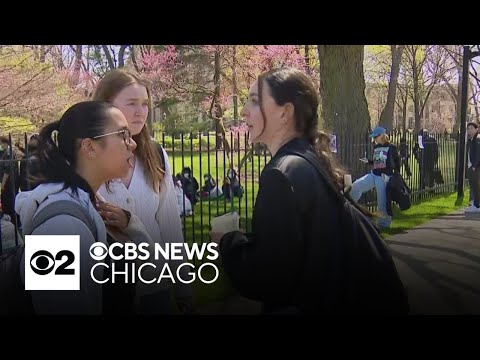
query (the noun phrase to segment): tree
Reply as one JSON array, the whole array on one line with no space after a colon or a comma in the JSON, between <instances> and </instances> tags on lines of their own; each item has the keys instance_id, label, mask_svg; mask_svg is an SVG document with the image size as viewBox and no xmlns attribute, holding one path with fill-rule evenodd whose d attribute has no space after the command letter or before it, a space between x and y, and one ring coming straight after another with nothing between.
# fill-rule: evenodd
<instances>
[{"instance_id":1,"label":"tree","mask_svg":"<svg viewBox=\"0 0 480 360\"><path fill-rule=\"evenodd\" d=\"M415 127L415 131L419 132L421 128L421 120L423 116L423 112L433 88L437 85L448 70L447 63L447 54L441 46L427 45L407 45L405 48L405 58L409 75L412 77L413 91L411 95L414 105Z\"/></svg>"},{"instance_id":2,"label":"tree","mask_svg":"<svg viewBox=\"0 0 480 360\"><path fill-rule=\"evenodd\" d=\"M0 92L0 103L1 115L5 116L25 118L36 124L57 120L63 111L72 104L83 99L82 93L75 88L70 87L70 71L54 69L56 68L47 58L43 59L35 55L35 50L27 47L22 48L11 46L2 49L0 56Z\"/></svg>"},{"instance_id":3,"label":"tree","mask_svg":"<svg viewBox=\"0 0 480 360\"><path fill-rule=\"evenodd\" d=\"M365 88L365 82L363 72L363 58L364 54L363 45L347 46L342 46L318 45L318 49L320 62L320 92L322 95L322 114L326 128L330 131L337 132L347 128L350 133L364 132L368 130L370 123L370 117L368 113L367 103L364 92Z\"/></svg>"},{"instance_id":4,"label":"tree","mask_svg":"<svg viewBox=\"0 0 480 360\"><path fill-rule=\"evenodd\" d=\"M394 107L395 103L397 86L401 60L403 55L404 45L390 45L391 55L391 69L389 79L387 100L384 108L380 116L380 120L379 125L388 129L391 130L393 127Z\"/></svg>"},{"instance_id":5,"label":"tree","mask_svg":"<svg viewBox=\"0 0 480 360\"><path fill-rule=\"evenodd\" d=\"M454 124L453 131L456 132L460 129L461 110L460 106L461 100L461 85L463 76L462 71L463 63L462 46L456 45L446 45L442 46L444 50L448 55L448 59L450 66L450 71L446 72L442 77L442 80L445 84L447 86L448 92L454 103L455 109L455 120Z\"/></svg>"},{"instance_id":6,"label":"tree","mask_svg":"<svg viewBox=\"0 0 480 360\"><path fill-rule=\"evenodd\" d=\"M408 127L407 120L407 106L408 100L412 91L412 85L411 78L407 76L406 71L404 66L401 66L399 72L399 78L402 80L397 82L397 88L398 92L395 100L398 106L402 110L401 124L404 137Z\"/></svg>"},{"instance_id":7,"label":"tree","mask_svg":"<svg viewBox=\"0 0 480 360\"><path fill-rule=\"evenodd\" d=\"M357 134L360 143L353 144L352 154L355 159L363 157L366 146L365 137L370 125L370 119L365 92L365 82L363 69L364 53L364 45L345 46L341 45L318 45L318 49L320 65L320 91L322 99L322 114L326 129L337 135L337 141L341 147L345 148L344 144L352 143L352 134ZM358 162L354 162L350 166L355 175L365 171ZM342 162L347 163L346 155L341 153Z\"/></svg>"}]
</instances>

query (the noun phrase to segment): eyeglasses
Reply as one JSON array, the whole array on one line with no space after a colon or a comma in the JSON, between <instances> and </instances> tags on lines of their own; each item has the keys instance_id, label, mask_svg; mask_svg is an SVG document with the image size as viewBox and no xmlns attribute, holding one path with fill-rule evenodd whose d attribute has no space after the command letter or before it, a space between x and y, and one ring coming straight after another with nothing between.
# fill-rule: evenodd
<instances>
[{"instance_id":1,"label":"eyeglasses","mask_svg":"<svg viewBox=\"0 0 480 360\"><path fill-rule=\"evenodd\" d=\"M132 141L132 138L131 133L129 129L124 129L118 131L104 134L93 137L93 139L95 139L111 135L123 133L123 137L126 145L131 145Z\"/></svg>"}]
</instances>

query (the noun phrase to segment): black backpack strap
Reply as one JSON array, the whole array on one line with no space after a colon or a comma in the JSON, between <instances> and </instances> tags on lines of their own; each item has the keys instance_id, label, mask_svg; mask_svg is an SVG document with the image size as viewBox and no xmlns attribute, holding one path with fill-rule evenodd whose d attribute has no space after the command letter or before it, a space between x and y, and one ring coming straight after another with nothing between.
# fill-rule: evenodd
<instances>
[{"instance_id":1,"label":"black backpack strap","mask_svg":"<svg viewBox=\"0 0 480 360\"><path fill-rule=\"evenodd\" d=\"M166 170L165 158L162 146L157 142L155 142L155 145L162 161L162 165L161 167L163 171L167 171Z\"/></svg>"},{"instance_id":2,"label":"black backpack strap","mask_svg":"<svg viewBox=\"0 0 480 360\"><path fill-rule=\"evenodd\" d=\"M302 152L294 150L289 150L289 154L295 155L303 158L315 168L320 177L331 193L333 193L341 205L344 206L346 202L350 203L353 206L365 216L369 218L371 217L367 210L358 205L355 201L351 199L349 194L344 194L340 192L334 184L330 177L326 172L320 165L320 160L316 154L312 151L306 151Z\"/></svg>"},{"instance_id":3,"label":"black backpack strap","mask_svg":"<svg viewBox=\"0 0 480 360\"><path fill-rule=\"evenodd\" d=\"M50 219L58 215L69 215L74 217L82 221L88 227L95 239L97 239L96 225L93 219L89 214L87 209L76 202L68 200L59 200L47 205L39 211L37 213L34 217L32 221L32 231L45 222Z\"/></svg>"},{"instance_id":4,"label":"black backpack strap","mask_svg":"<svg viewBox=\"0 0 480 360\"><path fill-rule=\"evenodd\" d=\"M336 195L337 199L344 203L346 199L335 186L330 178L327 174L325 170L320 166L320 162L317 156L311 152L301 152L293 150L289 151L289 155L290 154L298 156L304 159L314 167L319 174L321 178L330 190L330 191Z\"/></svg>"}]
</instances>

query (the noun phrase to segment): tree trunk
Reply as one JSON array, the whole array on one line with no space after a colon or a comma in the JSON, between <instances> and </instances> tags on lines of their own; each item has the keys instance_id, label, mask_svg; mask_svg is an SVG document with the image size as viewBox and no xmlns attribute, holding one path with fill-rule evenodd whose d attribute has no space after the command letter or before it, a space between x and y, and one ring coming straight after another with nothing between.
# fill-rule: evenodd
<instances>
[{"instance_id":1,"label":"tree trunk","mask_svg":"<svg viewBox=\"0 0 480 360\"><path fill-rule=\"evenodd\" d=\"M237 99L238 91L237 87L236 66L236 45L233 45L233 49L232 70L232 85L233 97L234 113L234 117L235 125L238 119L238 103Z\"/></svg>"},{"instance_id":2,"label":"tree trunk","mask_svg":"<svg viewBox=\"0 0 480 360\"><path fill-rule=\"evenodd\" d=\"M403 132L404 136L406 135L407 125L406 118L407 120L407 106L408 98L406 94L403 100L402 115L402 120Z\"/></svg>"},{"instance_id":3,"label":"tree trunk","mask_svg":"<svg viewBox=\"0 0 480 360\"><path fill-rule=\"evenodd\" d=\"M135 45L131 45L131 52L132 62L136 71L139 72L140 72L136 59L136 49Z\"/></svg>"},{"instance_id":4,"label":"tree trunk","mask_svg":"<svg viewBox=\"0 0 480 360\"><path fill-rule=\"evenodd\" d=\"M121 45L118 56L119 60L119 64L118 66L119 68L123 68L124 67L124 63L125 59L124 60L124 55L127 45Z\"/></svg>"},{"instance_id":5,"label":"tree trunk","mask_svg":"<svg viewBox=\"0 0 480 360\"><path fill-rule=\"evenodd\" d=\"M368 139L364 136L370 127L370 119L365 92L365 82L363 69L364 51L364 45L352 45L348 46L338 45L318 45L318 51L320 63L320 90L322 102L322 112L325 128L337 136L338 154L343 165L350 169L355 176L365 172L365 166L359 162L357 158L363 158L368 144ZM347 147L351 150L346 151ZM352 139L354 135L356 140Z\"/></svg>"},{"instance_id":6,"label":"tree trunk","mask_svg":"<svg viewBox=\"0 0 480 360\"><path fill-rule=\"evenodd\" d=\"M63 46L61 45L56 45L53 52L54 65L55 64L58 70L63 70L65 67L63 60L63 56L62 52Z\"/></svg>"},{"instance_id":7,"label":"tree trunk","mask_svg":"<svg viewBox=\"0 0 480 360\"><path fill-rule=\"evenodd\" d=\"M304 57L305 61L305 65L307 74L311 75L311 63L309 53L309 45L305 45L304 47L305 53Z\"/></svg>"},{"instance_id":8,"label":"tree trunk","mask_svg":"<svg viewBox=\"0 0 480 360\"><path fill-rule=\"evenodd\" d=\"M391 49L392 61L391 69L388 92L386 104L381 114L380 119L379 125L389 130L392 130L394 113L394 108L398 78L403 51L405 45L399 45L398 47L395 45L391 45Z\"/></svg>"},{"instance_id":9,"label":"tree trunk","mask_svg":"<svg viewBox=\"0 0 480 360\"><path fill-rule=\"evenodd\" d=\"M454 126L453 130L453 134L460 130L461 116L461 96L462 90L461 92L463 78L462 67L460 66L458 70L458 83L456 101L456 117ZM460 63L463 63L463 56L461 56Z\"/></svg>"},{"instance_id":10,"label":"tree trunk","mask_svg":"<svg viewBox=\"0 0 480 360\"><path fill-rule=\"evenodd\" d=\"M234 117L234 125L237 126L239 117L238 114L238 96L236 69L236 58L237 46L233 45L232 69L232 91L233 95ZM240 147L240 137L234 136L233 143L234 150L237 151Z\"/></svg>"},{"instance_id":11,"label":"tree trunk","mask_svg":"<svg viewBox=\"0 0 480 360\"><path fill-rule=\"evenodd\" d=\"M414 108L415 124L414 128L416 133L420 133L419 132L421 128L420 107L419 100L420 95L419 92L419 77L418 70L416 64L415 64L412 69L413 73L413 94Z\"/></svg>"},{"instance_id":12,"label":"tree trunk","mask_svg":"<svg viewBox=\"0 0 480 360\"><path fill-rule=\"evenodd\" d=\"M216 137L216 144L218 149L219 142L222 142L228 159L230 164L230 153L231 149L227 139L226 134L225 128L223 122L223 111L219 100L220 96L221 76L221 61L220 46L217 46L214 57L214 93L211 104L209 112L210 117L215 121ZM223 139L219 139L220 136Z\"/></svg>"},{"instance_id":13,"label":"tree trunk","mask_svg":"<svg viewBox=\"0 0 480 360\"><path fill-rule=\"evenodd\" d=\"M39 54L39 62L41 63L45 63L46 53L46 45L40 45Z\"/></svg>"},{"instance_id":14,"label":"tree trunk","mask_svg":"<svg viewBox=\"0 0 480 360\"><path fill-rule=\"evenodd\" d=\"M82 45L77 45L75 51L75 56L74 69L72 81L73 85L78 85L80 77L80 71L82 60Z\"/></svg>"},{"instance_id":15,"label":"tree trunk","mask_svg":"<svg viewBox=\"0 0 480 360\"><path fill-rule=\"evenodd\" d=\"M90 49L91 45L87 45L86 60L86 65L87 73L90 73Z\"/></svg>"},{"instance_id":16,"label":"tree trunk","mask_svg":"<svg viewBox=\"0 0 480 360\"><path fill-rule=\"evenodd\" d=\"M39 59L39 50L40 46L36 45L33 45L33 49L34 59L37 60Z\"/></svg>"},{"instance_id":17,"label":"tree trunk","mask_svg":"<svg viewBox=\"0 0 480 360\"><path fill-rule=\"evenodd\" d=\"M475 87L473 83L470 84L470 85L473 101L474 105L475 117L477 123L478 123L480 119L480 115L478 105L477 96L478 92L475 89Z\"/></svg>"},{"instance_id":18,"label":"tree trunk","mask_svg":"<svg viewBox=\"0 0 480 360\"><path fill-rule=\"evenodd\" d=\"M109 70L113 70L115 69L115 65L109 49L107 45L102 45L102 47L104 51L109 67Z\"/></svg>"}]
</instances>

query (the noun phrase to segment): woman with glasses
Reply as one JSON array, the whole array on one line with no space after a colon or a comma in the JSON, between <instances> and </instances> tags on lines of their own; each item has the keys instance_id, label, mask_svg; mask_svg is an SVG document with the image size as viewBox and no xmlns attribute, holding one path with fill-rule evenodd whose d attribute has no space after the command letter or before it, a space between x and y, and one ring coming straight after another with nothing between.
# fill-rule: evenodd
<instances>
[{"instance_id":1,"label":"woman with glasses","mask_svg":"<svg viewBox=\"0 0 480 360\"><path fill-rule=\"evenodd\" d=\"M98 193L106 200L98 206L106 224L122 229L141 223L145 231L155 243L159 244L164 248L167 243L184 243L180 218L178 214L177 199L173 179L166 152L162 148L160 154L155 142L151 140L146 123L151 97L147 85L135 75L124 70L117 69L106 74L98 83L93 98L97 100L106 101L122 111L127 120L131 134L137 145L132 162L132 166L126 175L101 186ZM162 283L149 293L142 296L138 311L142 313L169 314L174 312L170 293L174 292L177 307L183 312L192 311L192 290L190 285L181 282L175 277L175 285L167 278L162 278ZM176 274L178 266L184 261L168 261L172 274ZM180 270L180 277L185 280L190 279L188 267L184 266Z\"/></svg>"},{"instance_id":2,"label":"woman with glasses","mask_svg":"<svg viewBox=\"0 0 480 360\"><path fill-rule=\"evenodd\" d=\"M127 120L121 111L106 102L89 101L75 104L65 112L61 119L45 126L39 135L37 152L39 185L33 190L21 192L17 195L15 209L21 220L24 234L41 235L80 235L80 290L38 290L30 292L35 314L103 314L104 288L93 280L90 274L91 268L97 263L89 254L90 248L95 241L107 244L106 227L102 218L97 211L96 194L99 188L108 180L125 177L133 166L133 154L136 144L129 135ZM54 209L50 204L60 206L61 213L39 222L40 213L45 214L47 208ZM47 259L44 255L42 260L30 259L30 266L45 268ZM83 216L66 214L65 209L74 205ZM20 264L21 277L25 282L25 257ZM99 273L95 278L102 278Z\"/></svg>"}]
</instances>

